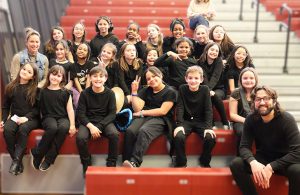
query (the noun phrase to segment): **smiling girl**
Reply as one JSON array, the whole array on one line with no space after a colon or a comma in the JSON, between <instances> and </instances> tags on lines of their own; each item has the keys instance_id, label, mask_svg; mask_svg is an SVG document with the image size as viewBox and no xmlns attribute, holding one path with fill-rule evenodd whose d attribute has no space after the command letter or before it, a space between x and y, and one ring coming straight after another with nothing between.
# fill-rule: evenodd
<instances>
[{"instance_id":1,"label":"smiling girl","mask_svg":"<svg viewBox=\"0 0 300 195\"><path fill-rule=\"evenodd\" d=\"M232 52L228 59L226 66L228 69L226 75L227 81L226 81L229 87L229 90L231 94L234 90L234 89L238 87L238 84L239 76L242 70L247 67L251 67L254 68L254 66L252 62L252 59L249 52L246 47L242 46L237 46Z\"/></svg>"},{"instance_id":2,"label":"smiling girl","mask_svg":"<svg viewBox=\"0 0 300 195\"><path fill-rule=\"evenodd\" d=\"M65 81L65 75L64 68L58 65L54 65L49 71L45 85L40 94L40 110L42 118L42 126L45 131L37 147L31 149L32 161L32 165L35 169L43 171L47 171L54 162L59 153L59 151L68 133L72 136L76 133L74 112L73 107L72 98L70 92L64 88Z\"/></svg>"},{"instance_id":3,"label":"smiling girl","mask_svg":"<svg viewBox=\"0 0 300 195\"><path fill-rule=\"evenodd\" d=\"M22 161L26 148L28 137L31 130L38 128L39 122L37 103L36 99L38 91L37 89L38 79L38 72L35 64L26 63L20 68L19 73L16 78L10 83L6 86L4 99L4 103L2 109L2 117L3 121L0 123L0 127L4 127L4 132L3 132L8 151L13 161L10 167L9 172L14 175L17 175L23 172L24 167L23 166Z\"/></svg>"},{"instance_id":4,"label":"smiling girl","mask_svg":"<svg viewBox=\"0 0 300 195\"><path fill-rule=\"evenodd\" d=\"M258 76L255 70L256 69L250 68L252 67L247 67L242 70L238 81L239 83L239 88L238 88L233 91L229 100L229 105L230 117L233 122L233 128L237 136L237 153L239 156L239 146L243 130L243 126L245 121L245 119L249 114L251 110L251 94L254 88L257 86L258 82Z\"/></svg>"},{"instance_id":5,"label":"smiling girl","mask_svg":"<svg viewBox=\"0 0 300 195\"><path fill-rule=\"evenodd\" d=\"M170 51L166 53L161 56L155 61L154 65L160 67L167 67L168 69L168 75L164 75L170 77L166 79L164 79L168 81L169 85L175 87L177 90L180 85L185 83L185 73L189 66L197 65L197 61L193 58L189 57L191 53L193 48L193 44L192 43L189 39L185 37L180 37L182 38L177 39L174 44L176 48L177 53Z\"/></svg>"},{"instance_id":6,"label":"smiling girl","mask_svg":"<svg viewBox=\"0 0 300 195\"><path fill-rule=\"evenodd\" d=\"M204 79L203 84L208 86L210 90L210 94L213 106L214 105L221 116L221 120L223 124L223 129L228 129L229 125L222 100L225 96L224 92L223 75L222 77L223 71L223 67L224 67L221 56L220 47L217 43L211 42L213 43L208 43L203 52L203 53L198 61L198 64L202 67L204 74Z\"/></svg>"}]
</instances>

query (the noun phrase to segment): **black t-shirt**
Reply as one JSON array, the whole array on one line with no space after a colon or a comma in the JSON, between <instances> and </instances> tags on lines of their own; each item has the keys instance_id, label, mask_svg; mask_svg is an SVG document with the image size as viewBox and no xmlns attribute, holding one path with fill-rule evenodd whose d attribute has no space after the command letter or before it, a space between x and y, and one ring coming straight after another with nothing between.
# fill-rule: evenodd
<instances>
[{"instance_id":1,"label":"black t-shirt","mask_svg":"<svg viewBox=\"0 0 300 195\"><path fill-rule=\"evenodd\" d=\"M78 78L78 80L83 90L84 89L85 89L87 77L89 73L89 71L96 65L91 61L87 61L85 64L81 65L77 63L76 63L72 66L71 67L71 80L74 80L74 78Z\"/></svg>"},{"instance_id":2,"label":"black t-shirt","mask_svg":"<svg viewBox=\"0 0 300 195\"><path fill-rule=\"evenodd\" d=\"M203 128L206 129L210 129L212 126L212 120L213 116L212 105L209 91L210 91L208 87L204 85L200 86L199 87L198 91L194 91L196 92L190 90L188 85L184 84L179 87L178 96L177 108L176 117L177 125L180 126L182 125L183 121L187 120L189 121L193 121L200 122L203 124Z\"/></svg>"},{"instance_id":3,"label":"black t-shirt","mask_svg":"<svg viewBox=\"0 0 300 195\"><path fill-rule=\"evenodd\" d=\"M175 90L171 88L172 87L166 85L164 89L157 93L153 93L153 89L150 87L144 88L139 91L138 95L145 103L144 108L142 109L147 110L159 108L161 107L162 103L167 102L171 102L175 103L176 101L176 94ZM172 119L172 108L166 115L167 117Z\"/></svg>"},{"instance_id":4,"label":"black t-shirt","mask_svg":"<svg viewBox=\"0 0 300 195\"><path fill-rule=\"evenodd\" d=\"M47 88L41 90L40 95L40 109L42 116L43 119L47 117L60 118L67 118L68 116L67 109L67 105L68 101L71 96L70 92L66 89L52 90L51 90Z\"/></svg>"},{"instance_id":5,"label":"black t-shirt","mask_svg":"<svg viewBox=\"0 0 300 195\"><path fill-rule=\"evenodd\" d=\"M226 77L227 77L227 84L229 79L234 79L234 84L236 89L238 86L238 84L239 76L241 72L246 66L242 67L241 69L240 69L235 66L233 67L228 69ZM248 67L250 67L255 68L253 64L249 64L249 66L247 66Z\"/></svg>"},{"instance_id":6,"label":"black t-shirt","mask_svg":"<svg viewBox=\"0 0 300 195\"><path fill-rule=\"evenodd\" d=\"M240 88L235 89L231 94L231 97L237 101L238 101L238 110L237 108L238 115L239 115L246 118L248 114L247 113L244 109L243 106L242 100L240 94ZM249 107L251 107L251 101L248 101Z\"/></svg>"},{"instance_id":7,"label":"black t-shirt","mask_svg":"<svg viewBox=\"0 0 300 195\"><path fill-rule=\"evenodd\" d=\"M70 79L70 75L71 67L73 66L73 62L72 64L71 62L67 60L64 62L59 62L55 59L51 59L49 63L49 70L52 66L57 65L59 65L63 67L65 71L65 75L66 81L69 81Z\"/></svg>"}]
</instances>

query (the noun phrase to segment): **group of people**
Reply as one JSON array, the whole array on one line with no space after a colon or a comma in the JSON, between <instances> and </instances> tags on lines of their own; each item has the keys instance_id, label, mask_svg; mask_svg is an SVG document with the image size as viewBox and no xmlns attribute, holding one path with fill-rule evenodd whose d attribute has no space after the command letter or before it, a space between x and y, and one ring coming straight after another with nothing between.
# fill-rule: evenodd
<instances>
[{"instance_id":1,"label":"group of people","mask_svg":"<svg viewBox=\"0 0 300 195\"><path fill-rule=\"evenodd\" d=\"M36 170L47 171L54 162L67 135L76 136L76 142L84 173L91 164L91 155L88 150L88 140L106 136L109 141L108 156L106 160L106 167L117 167L119 134L116 124L116 95L113 88L120 87L125 95L123 107L132 110L133 119L124 132L124 149L122 155L123 167L140 167L143 161L143 156L152 141L163 133L169 137L174 167L186 167L185 140L192 132L196 132L203 140L203 150L199 160L200 167L210 167L211 154L216 142L215 125L213 119L212 105L219 111L224 130L230 128L222 100L229 96L230 119L237 136L237 157L230 165L233 175L244 194L256 194L255 188L250 177L251 171L254 176L254 181L264 188L268 188L270 179L273 173L285 174L290 179L290 194L300 194L296 184L299 184L300 158L300 137L298 128L292 116L280 108L275 90L265 87L258 87L258 76L254 68L250 54L246 47L234 44L221 25L209 26L208 20L215 16L214 10L209 7L210 11L204 14L194 14L202 3L209 4L209 0L192 0L188 12L191 27L194 31L194 38L184 37L186 27L183 20L176 18L171 21L170 26L171 36L164 37L155 23L147 26L148 36L144 43L139 33L140 27L137 22L131 22L128 26L125 40L121 41L113 33L114 25L108 16L100 16L95 23L96 36L89 42L85 39L86 31L83 23L79 22L74 25L72 33L72 40L66 40L63 29L58 26L51 29L51 36L40 54L40 35L35 29L27 28L25 38L26 48L15 55L11 63L11 81L6 87L4 104L2 108L2 121L0 126L4 128L4 136L12 162L9 172L15 175L21 174L24 168L22 161L30 131L39 127L43 128L45 132L37 146L31 150L32 164ZM252 153L252 142L256 142L256 155Z\"/></svg>"}]
</instances>

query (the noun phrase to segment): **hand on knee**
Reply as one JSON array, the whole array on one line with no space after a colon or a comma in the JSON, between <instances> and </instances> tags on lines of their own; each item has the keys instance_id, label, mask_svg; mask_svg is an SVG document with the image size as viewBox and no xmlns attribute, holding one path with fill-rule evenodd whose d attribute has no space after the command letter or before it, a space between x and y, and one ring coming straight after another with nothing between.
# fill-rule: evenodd
<instances>
[{"instance_id":1,"label":"hand on knee","mask_svg":"<svg viewBox=\"0 0 300 195\"><path fill-rule=\"evenodd\" d=\"M204 132L204 138L207 137L205 136L209 134L211 137L212 138L216 138L216 135L214 131L210 129L205 129Z\"/></svg>"},{"instance_id":2,"label":"hand on knee","mask_svg":"<svg viewBox=\"0 0 300 195\"><path fill-rule=\"evenodd\" d=\"M185 133L184 128L181 126L176 128L175 129L173 133L173 135L175 138L177 134L178 134L181 130L184 135Z\"/></svg>"}]
</instances>

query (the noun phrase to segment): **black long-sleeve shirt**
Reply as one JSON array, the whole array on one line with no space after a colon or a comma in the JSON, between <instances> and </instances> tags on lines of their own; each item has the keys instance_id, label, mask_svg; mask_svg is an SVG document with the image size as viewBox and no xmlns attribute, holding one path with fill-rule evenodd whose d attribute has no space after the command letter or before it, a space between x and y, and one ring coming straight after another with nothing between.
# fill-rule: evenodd
<instances>
[{"instance_id":1,"label":"black long-sleeve shirt","mask_svg":"<svg viewBox=\"0 0 300 195\"><path fill-rule=\"evenodd\" d=\"M113 91L106 87L105 88L103 92L99 93L95 93L92 89L92 87L89 87L83 91L80 96L77 110L78 118L80 123L85 126L89 123L97 124L98 128L100 124L100 130L104 128L110 123L114 121L116 116L116 103L115 96Z\"/></svg>"},{"instance_id":2,"label":"black long-sleeve shirt","mask_svg":"<svg viewBox=\"0 0 300 195\"><path fill-rule=\"evenodd\" d=\"M142 62L140 60L140 65L139 69L135 70L132 65L128 65L129 69L128 71L123 71L119 66L118 77L118 84L119 86L123 91L125 95L129 95L131 92L131 83L136 79L136 75L137 76L141 77L143 72Z\"/></svg>"},{"instance_id":3,"label":"black long-sleeve shirt","mask_svg":"<svg viewBox=\"0 0 300 195\"><path fill-rule=\"evenodd\" d=\"M202 124L204 129L211 129L212 127L212 120L213 116L212 105L210 96L209 89L207 86L203 85L199 86L199 87L198 91L194 91L196 92L190 90L188 85L184 84L179 87L178 96L177 106L176 119L177 126L182 126L182 125L185 120L198 122Z\"/></svg>"},{"instance_id":4,"label":"black long-sleeve shirt","mask_svg":"<svg viewBox=\"0 0 300 195\"><path fill-rule=\"evenodd\" d=\"M99 54L102 48L105 44L109 42L114 44L117 48L119 44L119 40L117 36L112 33L110 33L105 36L98 34L90 41L91 55L91 60L95 60Z\"/></svg>"},{"instance_id":5,"label":"black long-sleeve shirt","mask_svg":"<svg viewBox=\"0 0 300 195\"><path fill-rule=\"evenodd\" d=\"M30 121L34 118L38 118L39 110L38 112L37 102L36 104L32 106L27 100L27 88L30 86L27 84L19 84L15 89L11 95L7 94L5 94L4 99L2 110L2 119L5 123L10 113L11 116L16 115L20 117L27 117Z\"/></svg>"},{"instance_id":6,"label":"black long-sleeve shirt","mask_svg":"<svg viewBox=\"0 0 300 195\"><path fill-rule=\"evenodd\" d=\"M204 63L200 64L198 64L202 67L204 74L204 79L203 84L208 86L211 90L218 89L222 89L224 88L223 77L223 63L221 58L219 57L215 59L212 64L209 65L206 60Z\"/></svg>"},{"instance_id":7,"label":"black long-sleeve shirt","mask_svg":"<svg viewBox=\"0 0 300 195\"><path fill-rule=\"evenodd\" d=\"M300 163L300 133L295 120L292 115L284 111L282 111L280 115L275 116L270 122L264 123L261 117L257 117L257 115L251 114L247 117L245 122L241 141L240 146L240 156L249 163L255 159L251 149L253 142L255 142L256 148L256 153L263 157L272 163L270 164L274 171L279 170L285 168L291 164Z\"/></svg>"},{"instance_id":8,"label":"black long-sleeve shirt","mask_svg":"<svg viewBox=\"0 0 300 195\"><path fill-rule=\"evenodd\" d=\"M173 86L177 89L181 84L185 84L185 75L186 71L190 66L197 65L197 61L193 58L189 58L180 60L177 59L175 61L172 56L168 56L167 54L164 54L161 56L155 61L154 66L163 67L168 67L169 75L168 82L169 80L169 85Z\"/></svg>"}]
</instances>

